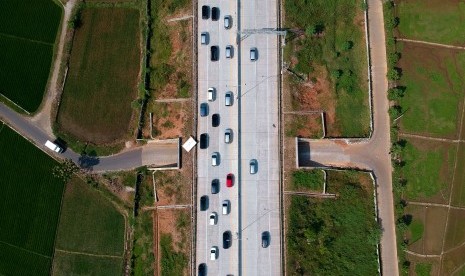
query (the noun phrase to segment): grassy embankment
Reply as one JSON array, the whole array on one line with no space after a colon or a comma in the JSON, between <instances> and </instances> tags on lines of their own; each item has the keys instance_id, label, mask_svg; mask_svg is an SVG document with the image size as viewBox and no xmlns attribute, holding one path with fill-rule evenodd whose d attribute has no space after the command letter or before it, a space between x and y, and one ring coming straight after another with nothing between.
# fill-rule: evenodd
<instances>
[{"instance_id":1,"label":"grassy embankment","mask_svg":"<svg viewBox=\"0 0 465 276\"><path fill-rule=\"evenodd\" d=\"M304 1L285 1L285 27L299 30L304 33L300 35L290 34L286 43L284 58L293 73L286 77L290 92L290 108L297 110L308 109L325 111L327 123L327 136L359 137L368 135L370 131L369 122L370 116L369 112L367 70L367 57L364 30L363 1L326 1L318 0L309 4Z\"/></svg>"}]
</instances>

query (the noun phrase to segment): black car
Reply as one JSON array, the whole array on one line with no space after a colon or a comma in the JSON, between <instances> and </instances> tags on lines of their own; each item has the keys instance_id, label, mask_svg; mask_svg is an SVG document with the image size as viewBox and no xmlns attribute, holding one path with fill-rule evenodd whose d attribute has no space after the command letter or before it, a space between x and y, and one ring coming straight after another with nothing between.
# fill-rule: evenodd
<instances>
[{"instance_id":1,"label":"black car","mask_svg":"<svg viewBox=\"0 0 465 276\"><path fill-rule=\"evenodd\" d=\"M202 19L207 19L209 18L210 8L209 6L205 5L203 5L202 8Z\"/></svg>"},{"instance_id":2,"label":"black car","mask_svg":"<svg viewBox=\"0 0 465 276\"><path fill-rule=\"evenodd\" d=\"M211 11L212 11L212 20L215 21L219 20L219 14L220 12L218 7L213 7Z\"/></svg>"},{"instance_id":3,"label":"black car","mask_svg":"<svg viewBox=\"0 0 465 276\"><path fill-rule=\"evenodd\" d=\"M211 61L218 61L219 57L219 47L217 46L211 46Z\"/></svg>"},{"instance_id":4,"label":"black car","mask_svg":"<svg viewBox=\"0 0 465 276\"><path fill-rule=\"evenodd\" d=\"M201 263L198 268L198 275L201 276L206 276L207 274L206 275L206 270L207 268L205 263Z\"/></svg>"},{"instance_id":5,"label":"black car","mask_svg":"<svg viewBox=\"0 0 465 276\"><path fill-rule=\"evenodd\" d=\"M202 211L206 211L208 208L208 197L205 195L200 198L200 210Z\"/></svg>"},{"instance_id":6,"label":"black car","mask_svg":"<svg viewBox=\"0 0 465 276\"><path fill-rule=\"evenodd\" d=\"M206 149L208 146L208 134L204 133L203 132L200 136L200 149Z\"/></svg>"},{"instance_id":7,"label":"black car","mask_svg":"<svg viewBox=\"0 0 465 276\"><path fill-rule=\"evenodd\" d=\"M213 114L212 117L212 127L218 127L220 123L220 119L219 114L215 113L217 114Z\"/></svg>"},{"instance_id":8,"label":"black car","mask_svg":"<svg viewBox=\"0 0 465 276\"><path fill-rule=\"evenodd\" d=\"M213 179L211 183L211 192L212 194L216 194L219 193L220 186L219 181L219 179Z\"/></svg>"},{"instance_id":9,"label":"black car","mask_svg":"<svg viewBox=\"0 0 465 276\"><path fill-rule=\"evenodd\" d=\"M270 233L268 231L264 231L262 234L262 246L263 248L267 248L269 246L270 242Z\"/></svg>"},{"instance_id":10,"label":"black car","mask_svg":"<svg viewBox=\"0 0 465 276\"><path fill-rule=\"evenodd\" d=\"M225 231L223 234L223 248L226 249L230 248L231 246L232 241L231 232L229 231Z\"/></svg>"}]
</instances>

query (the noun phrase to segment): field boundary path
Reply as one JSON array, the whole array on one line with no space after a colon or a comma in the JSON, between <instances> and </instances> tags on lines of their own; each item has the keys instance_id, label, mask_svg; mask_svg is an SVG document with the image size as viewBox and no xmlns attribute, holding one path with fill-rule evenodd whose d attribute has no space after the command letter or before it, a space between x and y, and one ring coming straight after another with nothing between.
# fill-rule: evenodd
<instances>
[{"instance_id":1,"label":"field boundary path","mask_svg":"<svg viewBox=\"0 0 465 276\"><path fill-rule=\"evenodd\" d=\"M63 57L64 47L68 26L68 22L70 18L77 0L70 0L63 6L64 10L63 19L61 25L61 30L57 48L57 53L54 61L52 73L49 80L48 84L48 88L42 101L42 104L39 112L32 117L31 120L33 122L43 130L50 136L53 136L52 123L51 113L52 111L52 105L56 98L58 94L58 90L61 89L58 85L58 81Z\"/></svg>"},{"instance_id":2,"label":"field boundary path","mask_svg":"<svg viewBox=\"0 0 465 276\"><path fill-rule=\"evenodd\" d=\"M387 67L383 8L381 0L367 0L368 6L368 33L369 53L371 62L370 69L372 80L372 93L371 97L373 117L373 131L371 139L298 139L298 151L299 166L343 168L354 168L372 171L375 177L378 205L378 217L383 231L381 239L381 275L399 275L396 241L395 223L393 205L391 159L389 154L390 146L390 119L388 113L389 103L386 94L388 87L387 76Z\"/></svg>"},{"instance_id":3,"label":"field boundary path","mask_svg":"<svg viewBox=\"0 0 465 276\"><path fill-rule=\"evenodd\" d=\"M444 44L437 43L424 41L419 40L415 40L403 38L397 38L398 41L408 42L422 44L433 46L448 48L452 49L465 50L465 47L461 46L457 46Z\"/></svg>"}]
</instances>

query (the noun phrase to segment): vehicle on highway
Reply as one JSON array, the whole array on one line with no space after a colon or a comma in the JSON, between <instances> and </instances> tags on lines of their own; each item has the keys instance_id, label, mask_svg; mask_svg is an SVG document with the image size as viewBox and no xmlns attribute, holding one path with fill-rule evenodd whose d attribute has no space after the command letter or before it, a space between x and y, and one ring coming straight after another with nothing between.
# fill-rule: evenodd
<instances>
[{"instance_id":1,"label":"vehicle on highway","mask_svg":"<svg viewBox=\"0 0 465 276\"><path fill-rule=\"evenodd\" d=\"M219 59L219 47L217 46L211 46L211 61L218 61Z\"/></svg>"},{"instance_id":2,"label":"vehicle on highway","mask_svg":"<svg viewBox=\"0 0 465 276\"><path fill-rule=\"evenodd\" d=\"M218 113L216 113L212 115L212 127L218 127L220 123L220 117Z\"/></svg>"},{"instance_id":3,"label":"vehicle on highway","mask_svg":"<svg viewBox=\"0 0 465 276\"><path fill-rule=\"evenodd\" d=\"M200 149L206 149L208 146L208 134L204 133L203 132L200 136Z\"/></svg>"},{"instance_id":4,"label":"vehicle on highway","mask_svg":"<svg viewBox=\"0 0 465 276\"><path fill-rule=\"evenodd\" d=\"M206 103L201 103L200 106L200 116L203 117L204 117L208 115L208 104Z\"/></svg>"},{"instance_id":5,"label":"vehicle on highway","mask_svg":"<svg viewBox=\"0 0 465 276\"><path fill-rule=\"evenodd\" d=\"M218 166L220 161L219 159L220 157L219 158L219 154L218 152L214 152L212 155L212 166Z\"/></svg>"},{"instance_id":6,"label":"vehicle on highway","mask_svg":"<svg viewBox=\"0 0 465 276\"><path fill-rule=\"evenodd\" d=\"M208 196L204 195L200 198L200 210L202 211L206 211L208 208Z\"/></svg>"},{"instance_id":7,"label":"vehicle on highway","mask_svg":"<svg viewBox=\"0 0 465 276\"><path fill-rule=\"evenodd\" d=\"M201 44L204 45L208 45L209 41L209 36L208 32L202 32L201 34L200 41L201 39Z\"/></svg>"},{"instance_id":8,"label":"vehicle on highway","mask_svg":"<svg viewBox=\"0 0 465 276\"><path fill-rule=\"evenodd\" d=\"M249 163L250 169L250 174L255 174L257 172L258 168L258 163L256 159L251 159Z\"/></svg>"},{"instance_id":9,"label":"vehicle on highway","mask_svg":"<svg viewBox=\"0 0 465 276\"><path fill-rule=\"evenodd\" d=\"M215 194L219 193L220 186L219 179L213 179L211 183L211 193L214 194Z\"/></svg>"},{"instance_id":10,"label":"vehicle on highway","mask_svg":"<svg viewBox=\"0 0 465 276\"><path fill-rule=\"evenodd\" d=\"M258 52L257 48L253 47L250 50L250 60L252 61L256 61L258 58Z\"/></svg>"},{"instance_id":11,"label":"vehicle on highway","mask_svg":"<svg viewBox=\"0 0 465 276\"><path fill-rule=\"evenodd\" d=\"M63 150L60 146L55 143L52 142L48 140L45 142L45 146L49 149L57 153L59 153L63 152Z\"/></svg>"},{"instance_id":12,"label":"vehicle on highway","mask_svg":"<svg viewBox=\"0 0 465 276\"><path fill-rule=\"evenodd\" d=\"M210 260L216 260L217 258L218 250L216 246L213 246L210 251Z\"/></svg>"},{"instance_id":13,"label":"vehicle on highway","mask_svg":"<svg viewBox=\"0 0 465 276\"><path fill-rule=\"evenodd\" d=\"M225 215L229 214L230 206L230 201L228 200L223 200L222 205L222 214Z\"/></svg>"},{"instance_id":14,"label":"vehicle on highway","mask_svg":"<svg viewBox=\"0 0 465 276\"><path fill-rule=\"evenodd\" d=\"M233 46L231 45L227 45L226 48L225 54L226 58L232 58L233 56Z\"/></svg>"},{"instance_id":15,"label":"vehicle on highway","mask_svg":"<svg viewBox=\"0 0 465 276\"><path fill-rule=\"evenodd\" d=\"M223 234L223 248L226 249L230 248L232 243L232 238L231 231L225 231Z\"/></svg>"},{"instance_id":16,"label":"vehicle on highway","mask_svg":"<svg viewBox=\"0 0 465 276\"><path fill-rule=\"evenodd\" d=\"M212 225L216 225L217 223L217 214L216 212L212 212L209 217L209 224Z\"/></svg>"},{"instance_id":17,"label":"vehicle on highway","mask_svg":"<svg viewBox=\"0 0 465 276\"><path fill-rule=\"evenodd\" d=\"M203 5L201 11L202 9L202 19L209 19L210 9L210 7L206 5Z\"/></svg>"},{"instance_id":18,"label":"vehicle on highway","mask_svg":"<svg viewBox=\"0 0 465 276\"><path fill-rule=\"evenodd\" d=\"M226 92L225 97L225 106L231 106L233 103L233 93L231 91L227 91L229 92Z\"/></svg>"},{"instance_id":19,"label":"vehicle on highway","mask_svg":"<svg viewBox=\"0 0 465 276\"><path fill-rule=\"evenodd\" d=\"M228 144L232 142L232 133L233 135L232 129L229 128L225 130L224 140L226 144L227 142Z\"/></svg>"},{"instance_id":20,"label":"vehicle on highway","mask_svg":"<svg viewBox=\"0 0 465 276\"><path fill-rule=\"evenodd\" d=\"M214 101L215 99L216 93L216 89L214 87L210 87L209 89L208 87L208 101Z\"/></svg>"},{"instance_id":21,"label":"vehicle on highway","mask_svg":"<svg viewBox=\"0 0 465 276\"><path fill-rule=\"evenodd\" d=\"M218 7L213 7L211 10L211 16L213 21L218 21L220 15L220 11Z\"/></svg>"},{"instance_id":22,"label":"vehicle on highway","mask_svg":"<svg viewBox=\"0 0 465 276\"><path fill-rule=\"evenodd\" d=\"M198 276L206 276L207 274L206 272L207 268L205 263L201 263L198 268Z\"/></svg>"},{"instance_id":23,"label":"vehicle on highway","mask_svg":"<svg viewBox=\"0 0 465 276\"><path fill-rule=\"evenodd\" d=\"M224 28L226 29L230 29L232 26L232 17L230 15L226 15L225 17L224 15Z\"/></svg>"},{"instance_id":24,"label":"vehicle on highway","mask_svg":"<svg viewBox=\"0 0 465 276\"><path fill-rule=\"evenodd\" d=\"M230 174L227 174L226 181L226 186L228 187L232 187L233 185L233 177L234 177L232 173L228 173Z\"/></svg>"},{"instance_id":25,"label":"vehicle on highway","mask_svg":"<svg viewBox=\"0 0 465 276\"><path fill-rule=\"evenodd\" d=\"M262 242L261 244L262 248L267 248L269 246L270 242L270 233L268 231L264 231L262 234L261 240L262 238Z\"/></svg>"}]
</instances>

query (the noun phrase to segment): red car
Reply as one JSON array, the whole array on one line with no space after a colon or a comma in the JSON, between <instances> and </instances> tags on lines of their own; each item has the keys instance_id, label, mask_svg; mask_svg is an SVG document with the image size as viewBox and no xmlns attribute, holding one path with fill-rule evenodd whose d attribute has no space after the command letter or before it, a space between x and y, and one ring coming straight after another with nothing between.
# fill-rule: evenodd
<instances>
[{"instance_id":1,"label":"red car","mask_svg":"<svg viewBox=\"0 0 465 276\"><path fill-rule=\"evenodd\" d=\"M233 174L231 173L229 173L226 178L226 186L228 187L232 187L233 185Z\"/></svg>"}]
</instances>

